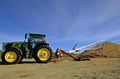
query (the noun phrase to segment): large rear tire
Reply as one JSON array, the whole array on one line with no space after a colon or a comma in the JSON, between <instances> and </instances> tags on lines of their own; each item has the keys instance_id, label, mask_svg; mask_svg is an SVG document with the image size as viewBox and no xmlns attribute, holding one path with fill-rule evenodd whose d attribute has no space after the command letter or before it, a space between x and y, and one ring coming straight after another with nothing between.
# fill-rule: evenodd
<instances>
[{"instance_id":1,"label":"large rear tire","mask_svg":"<svg viewBox=\"0 0 120 79\"><path fill-rule=\"evenodd\" d=\"M52 51L50 47L46 45L42 45L38 47L37 48L34 53L35 54L33 54L35 59L37 63L46 63L50 61L52 57Z\"/></svg>"},{"instance_id":2,"label":"large rear tire","mask_svg":"<svg viewBox=\"0 0 120 79\"><path fill-rule=\"evenodd\" d=\"M16 64L20 62L21 58L20 50L19 52L18 50L13 48L10 48L8 49L4 52L3 53L1 58L3 63L8 64Z\"/></svg>"}]
</instances>

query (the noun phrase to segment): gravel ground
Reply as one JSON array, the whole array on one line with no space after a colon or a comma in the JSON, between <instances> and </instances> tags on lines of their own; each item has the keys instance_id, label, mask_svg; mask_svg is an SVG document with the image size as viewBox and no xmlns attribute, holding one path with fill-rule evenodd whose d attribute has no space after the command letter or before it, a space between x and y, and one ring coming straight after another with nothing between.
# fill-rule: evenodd
<instances>
[{"instance_id":1,"label":"gravel ground","mask_svg":"<svg viewBox=\"0 0 120 79\"><path fill-rule=\"evenodd\" d=\"M120 58L94 58L89 61L80 61L64 60L60 60L56 63L52 62L46 63L48 64L43 64L35 63L35 61L33 59L29 60L23 60L23 62L19 64L7 65L3 65L5 64L0 63L0 79L120 79ZM1 59L0 61L1 63Z\"/></svg>"}]
</instances>

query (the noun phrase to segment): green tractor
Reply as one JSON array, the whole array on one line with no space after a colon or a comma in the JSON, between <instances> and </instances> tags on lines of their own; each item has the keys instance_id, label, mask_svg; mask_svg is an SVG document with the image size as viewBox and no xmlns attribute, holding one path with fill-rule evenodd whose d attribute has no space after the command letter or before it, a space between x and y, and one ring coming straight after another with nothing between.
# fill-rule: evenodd
<instances>
[{"instance_id":1,"label":"green tractor","mask_svg":"<svg viewBox=\"0 0 120 79\"><path fill-rule=\"evenodd\" d=\"M28 33L30 34L25 34L25 41L23 42L13 42L3 43L2 46L2 50L3 52L1 58L3 63L10 64L16 64L21 62L23 58L30 59L28 58L33 58L37 61L35 62L42 63L46 63L50 61L52 57L52 51L50 47L49 48L49 44L45 41L45 35L43 34L38 34Z\"/></svg>"}]
</instances>

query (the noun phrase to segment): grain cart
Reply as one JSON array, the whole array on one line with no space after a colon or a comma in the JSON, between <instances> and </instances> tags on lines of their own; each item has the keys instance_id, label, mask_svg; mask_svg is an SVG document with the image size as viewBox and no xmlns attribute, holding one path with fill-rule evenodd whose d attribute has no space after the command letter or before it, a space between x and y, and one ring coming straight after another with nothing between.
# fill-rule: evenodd
<instances>
[{"instance_id":1,"label":"grain cart","mask_svg":"<svg viewBox=\"0 0 120 79\"><path fill-rule=\"evenodd\" d=\"M1 58L3 63L12 64L16 64L21 62L23 58L30 59L28 58L33 58L37 61L35 62L42 63L46 63L50 61L52 57L52 52L51 48L50 48L48 43L46 42L44 38L45 38L45 35L43 34L38 34L28 33L30 34L25 34L25 41L23 42L13 42L3 43L2 46L2 50L3 52Z\"/></svg>"}]
</instances>

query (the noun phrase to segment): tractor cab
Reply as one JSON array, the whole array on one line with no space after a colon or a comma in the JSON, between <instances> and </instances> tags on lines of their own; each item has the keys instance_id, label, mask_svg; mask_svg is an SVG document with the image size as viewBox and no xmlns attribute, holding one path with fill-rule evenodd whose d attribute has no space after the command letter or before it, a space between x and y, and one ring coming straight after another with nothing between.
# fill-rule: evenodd
<instances>
[{"instance_id":1,"label":"tractor cab","mask_svg":"<svg viewBox=\"0 0 120 79\"><path fill-rule=\"evenodd\" d=\"M38 34L28 33L30 34L25 34L25 39L29 40L27 41L30 48L33 48L38 44L47 42L45 40L45 35L43 34Z\"/></svg>"}]
</instances>

